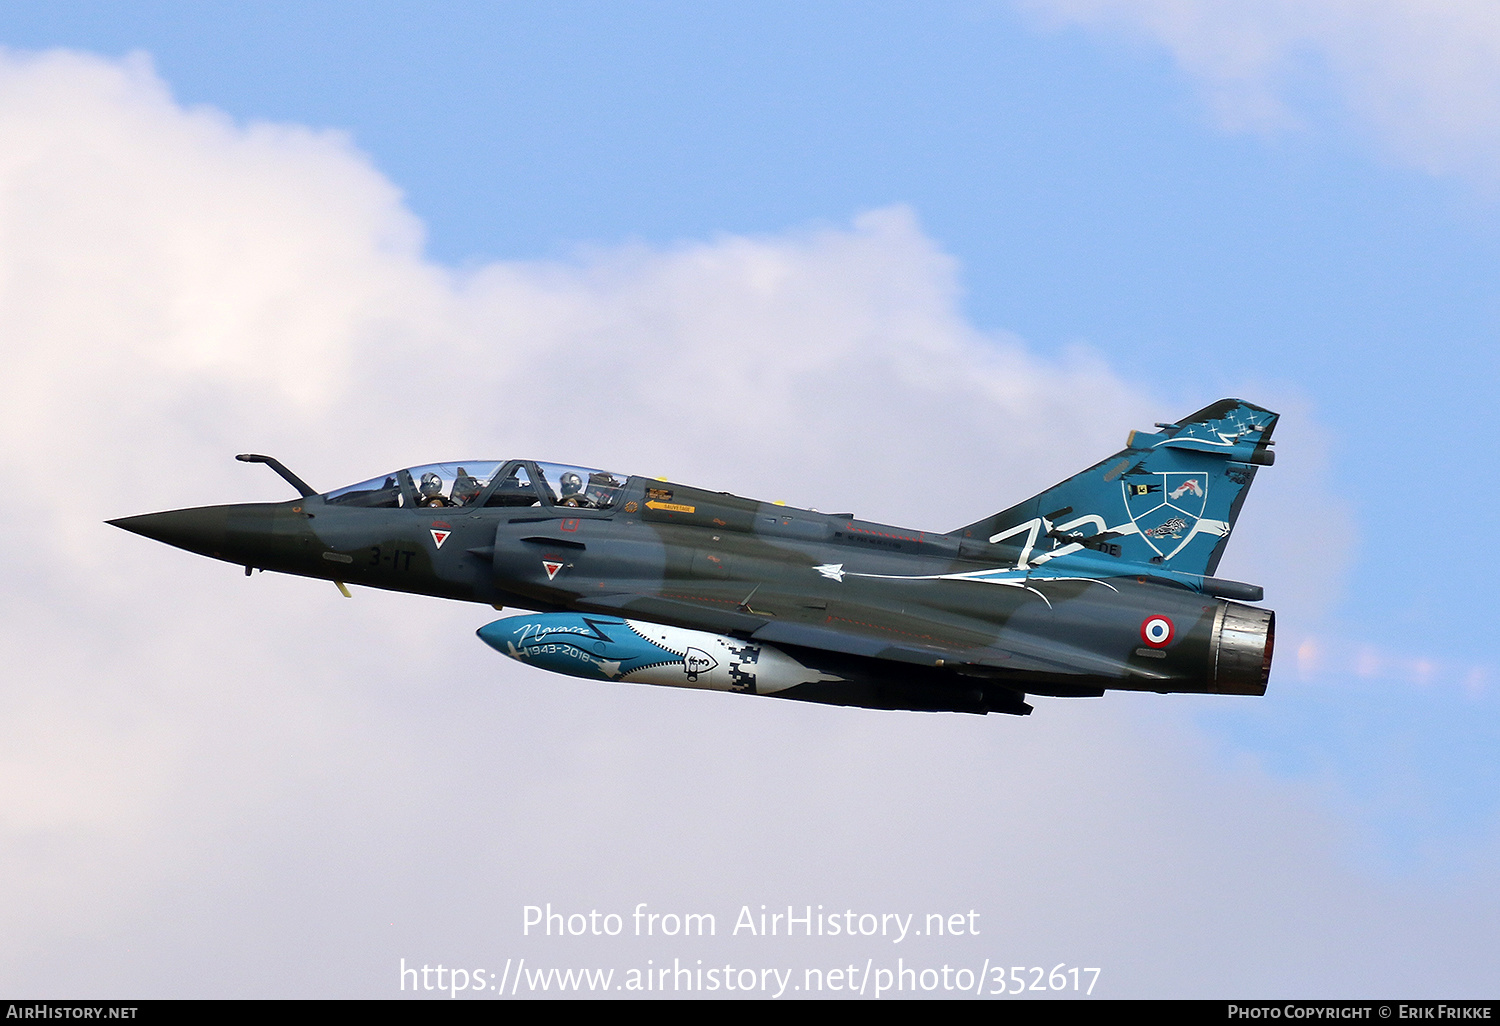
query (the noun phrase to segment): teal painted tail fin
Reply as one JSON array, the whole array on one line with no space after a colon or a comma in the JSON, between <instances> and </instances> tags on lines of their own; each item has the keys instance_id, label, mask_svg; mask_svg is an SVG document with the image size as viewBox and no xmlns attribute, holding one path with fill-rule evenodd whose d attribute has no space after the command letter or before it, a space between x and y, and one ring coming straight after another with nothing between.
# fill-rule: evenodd
<instances>
[{"instance_id":1,"label":"teal painted tail fin","mask_svg":"<svg viewBox=\"0 0 1500 1026\"><path fill-rule=\"evenodd\" d=\"M1159 425L1156 432L1131 431L1126 449L1032 498L949 534L1018 548L1017 566L1034 566L1084 549L1128 563L1150 564L1186 574L1213 575L1258 467L1274 463L1270 437L1280 415L1236 399L1223 399L1174 424Z\"/></svg>"}]
</instances>

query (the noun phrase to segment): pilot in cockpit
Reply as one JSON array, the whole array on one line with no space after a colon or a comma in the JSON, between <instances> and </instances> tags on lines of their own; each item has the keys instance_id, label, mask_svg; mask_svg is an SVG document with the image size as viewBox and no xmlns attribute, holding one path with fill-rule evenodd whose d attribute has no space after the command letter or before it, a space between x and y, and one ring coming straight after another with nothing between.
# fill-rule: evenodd
<instances>
[{"instance_id":1,"label":"pilot in cockpit","mask_svg":"<svg viewBox=\"0 0 1500 1026\"><path fill-rule=\"evenodd\" d=\"M419 488L419 505L429 507L441 507L449 505L442 493L442 480L436 473L428 472L422 475Z\"/></svg>"},{"instance_id":2,"label":"pilot in cockpit","mask_svg":"<svg viewBox=\"0 0 1500 1026\"><path fill-rule=\"evenodd\" d=\"M593 505L583 493L583 483L579 474L569 471L561 475L560 486L561 496L558 505L568 507L589 507Z\"/></svg>"}]
</instances>

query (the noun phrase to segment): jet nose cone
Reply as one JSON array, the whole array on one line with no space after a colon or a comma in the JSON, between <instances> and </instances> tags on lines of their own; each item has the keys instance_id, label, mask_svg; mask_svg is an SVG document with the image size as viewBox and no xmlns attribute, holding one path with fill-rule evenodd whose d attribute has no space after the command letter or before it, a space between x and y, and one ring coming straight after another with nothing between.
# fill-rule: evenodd
<instances>
[{"instance_id":1,"label":"jet nose cone","mask_svg":"<svg viewBox=\"0 0 1500 1026\"><path fill-rule=\"evenodd\" d=\"M215 556L225 547L227 514L225 507L203 507L135 516L106 521L111 525L177 547L200 554Z\"/></svg>"}]
</instances>

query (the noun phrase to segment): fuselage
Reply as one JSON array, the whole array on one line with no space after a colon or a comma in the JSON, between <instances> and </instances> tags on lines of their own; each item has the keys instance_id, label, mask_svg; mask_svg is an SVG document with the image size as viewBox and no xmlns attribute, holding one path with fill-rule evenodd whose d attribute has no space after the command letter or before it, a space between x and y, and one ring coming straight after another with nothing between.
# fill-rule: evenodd
<instances>
[{"instance_id":1,"label":"fuselage","mask_svg":"<svg viewBox=\"0 0 1500 1026\"><path fill-rule=\"evenodd\" d=\"M912 530L642 478L605 475L610 487L559 493L554 465L514 461L495 465L484 487L459 464L474 490L440 479L429 496L410 475L279 503L203 507L113 521L120 527L233 564L350 584L551 613L582 613L703 631L731 642L771 645L819 675L785 690L785 697L891 708L1026 711L1022 695L1095 696L1107 689L1263 694L1271 655L1272 613L1210 594L1205 585L1087 550L1033 567L1017 544Z\"/></svg>"}]
</instances>

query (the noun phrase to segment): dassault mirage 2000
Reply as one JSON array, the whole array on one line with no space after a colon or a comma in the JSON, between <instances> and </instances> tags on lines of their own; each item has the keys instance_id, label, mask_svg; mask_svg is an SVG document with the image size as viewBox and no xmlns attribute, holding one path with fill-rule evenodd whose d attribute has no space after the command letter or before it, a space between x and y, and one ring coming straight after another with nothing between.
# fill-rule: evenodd
<instances>
[{"instance_id":1,"label":"dassault mirage 2000","mask_svg":"<svg viewBox=\"0 0 1500 1026\"><path fill-rule=\"evenodd\" d=\"M1155 432L1131 432L1125 450L1021 503L945 534L933 534L606 471L527 460L454 462L407 468L321 495L270 456L240 455L241 461L266 463L301 493L288 502L212 506L110 520L125 530L245 567L332 580L347 597L350 584L534 610L480 627L479 638L506 655L537 667L585 678L710 689L883 709L1028 714L1028 695L1095 698L1107 690L1264 695L1272 656L1275 614L1258 606L1262 588L1213 577L1257 468L1274 463L1270 437L1279 415L1227 398Z\"/></svg>"}]
</instances>

